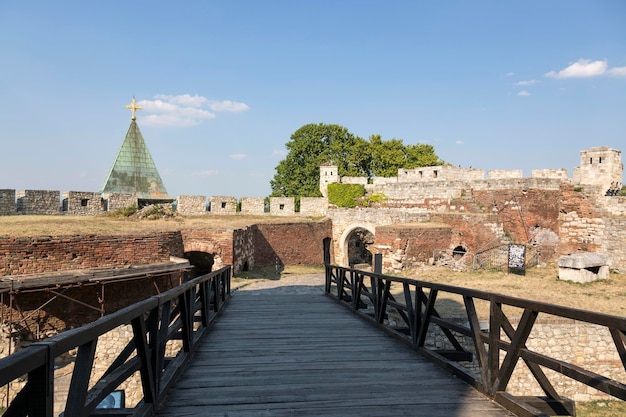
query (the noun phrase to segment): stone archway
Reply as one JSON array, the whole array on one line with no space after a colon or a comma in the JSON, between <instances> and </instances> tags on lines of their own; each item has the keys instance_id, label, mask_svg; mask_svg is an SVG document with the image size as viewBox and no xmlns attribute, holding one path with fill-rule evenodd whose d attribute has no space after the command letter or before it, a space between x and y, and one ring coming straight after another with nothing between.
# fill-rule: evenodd
<instances>
[{"instance_id":1,"label":"stone archway","mask_svg":"<svg viewBox=\"0 0 626 417\"><path fill-rule=\"evenodd\" d=\"M374 228L371 224L363 223L358 224L353 224L346 228L341 235L338 242L339 246L339 259L341 264L345 266L353 266L356 264L372 264L372 255L368 248L374 241Z\"/></svg>"}]
</instances>

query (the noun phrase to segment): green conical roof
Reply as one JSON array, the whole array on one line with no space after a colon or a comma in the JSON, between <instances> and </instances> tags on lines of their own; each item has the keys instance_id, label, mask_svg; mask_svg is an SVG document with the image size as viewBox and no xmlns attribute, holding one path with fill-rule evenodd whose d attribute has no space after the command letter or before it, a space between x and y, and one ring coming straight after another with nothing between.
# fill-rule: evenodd
<instances>
[{"instance_id":1,"label":"green conical roof","mask_svg":"<svg viewBox=\"0 0 626 417\"><path fill-rule=\"evenodd\" d=\"M133 117L127 134L102 188L100 193L131 193L136 194L139 200L165 200L170 199L136 122Z\"/></svg>"}]
</instances>

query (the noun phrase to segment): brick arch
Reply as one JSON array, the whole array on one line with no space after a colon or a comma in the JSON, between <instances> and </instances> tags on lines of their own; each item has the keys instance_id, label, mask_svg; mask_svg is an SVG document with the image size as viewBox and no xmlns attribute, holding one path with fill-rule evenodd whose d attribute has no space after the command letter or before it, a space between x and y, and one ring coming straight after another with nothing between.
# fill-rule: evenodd
<instances>
[{"instance_id":1,"label":"brick arch","mask_svg":"<svg viewBox=\"0 0 626 417\"><path fill-rule=\"evenodd\" d=\"M195 241L185 241L183 247L185 255L186 254L194 252L206 253L207 254L213 256L214 265L214 269L220 268L224 265L224 261L222 257L220 248L211 242Z\"/></svg>"},{"instance_id":2,"label":"brick arch","mask_svg":"<svg viewBox=\"0 0 626 417\"><path fill-rule=\"evenodd\" d=\"M359 228L365 229L369 231L373 235L375 235L375 227L373 224L366 222L359 222L357 223L353 223L346 227L341 234L338 240L338 252L339 256L336 257L340 264L340 265L347 266L349 265L349 254L347 248L347 242L350 235L353 231Z\"/></svg>"}]
</instances>

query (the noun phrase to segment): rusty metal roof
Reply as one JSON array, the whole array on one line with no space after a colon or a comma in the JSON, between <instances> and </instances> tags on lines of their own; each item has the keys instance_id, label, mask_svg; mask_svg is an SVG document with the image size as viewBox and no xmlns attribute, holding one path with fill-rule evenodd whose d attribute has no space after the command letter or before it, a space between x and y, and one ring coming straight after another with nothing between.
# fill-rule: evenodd
<instances>
[{"instance_id":1,"label":"rusty metal roof","mask_svg":"<svg viewBox=\"0 0 626 417\"><path fill-rule=\"evenodd\" d=\"M105 193L135 193L138 199L149 200L165 200L170 199L160 176L136 122L133 118L123 143L112 166L100 192Z\"/></svg>"}]
</instances>

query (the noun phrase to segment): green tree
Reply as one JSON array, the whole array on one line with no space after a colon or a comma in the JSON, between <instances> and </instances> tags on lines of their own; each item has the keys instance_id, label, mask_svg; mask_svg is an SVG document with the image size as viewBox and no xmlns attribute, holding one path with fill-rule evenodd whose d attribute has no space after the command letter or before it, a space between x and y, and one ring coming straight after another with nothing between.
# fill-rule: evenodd
<instances>
[{"instance_id":1,"label":"green tree","mask_svg":"<svg viewBox=\"0 0 626 417\"><path fill-rule=\"evenodd\" d=\"M364 149L367 145L364 140L352 134L344 127L338 125L321 123L304 125L292 134L290 141L285 145L288 151L287 156L276 166L276 172L271 184L273 196L320 196L319 185L319 166L323 163L331 163L338 166L338 175L358 176L368 174L363 170L360 158L354 155L355 149Z\"/></svg>"},{"instance_id":2,"label":"green tree","mask_svg":"<svg viewBox=\"0 0 626 417\"><path fill-rule=\"evenodd\" d=\"M339 176L388 177L397 175L398 169L443 164L430 144L404 145L401 139L393 139L384 141L380 135L371 135L368 141L352 134L343 126L322 123L304 125L291 135L290 141L285 145L288 151L287 155L276 167L276 173L271 182L272 196L320 196L319 185L319 165L329 163L337 166Z\"/></svg>"}]
</instances>

